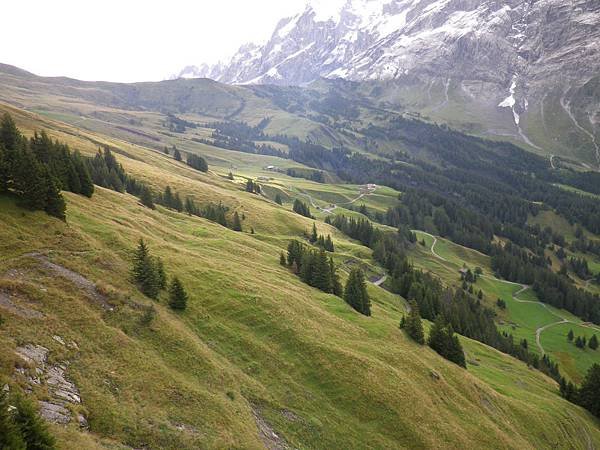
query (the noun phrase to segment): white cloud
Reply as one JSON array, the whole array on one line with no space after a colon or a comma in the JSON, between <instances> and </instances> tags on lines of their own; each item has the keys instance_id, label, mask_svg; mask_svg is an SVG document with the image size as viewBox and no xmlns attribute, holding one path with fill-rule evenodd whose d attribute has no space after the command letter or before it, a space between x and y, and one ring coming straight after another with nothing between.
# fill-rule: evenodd
<instances>
[{"instance_id":1,"label":"white cloud","mask_svg":"<svg viewBox=\"0 0 600 450\"><path fill-rule=\"evenodd\" d=\"M189 64L212 62L229 57L245 42L267 39L280 18L293 15L304 6L305 0L211 0L207 1L163 0L106 0L100 1L56 0L21 0L2 3L2 25L0 29L0 62L17 66L40 75L51 76L63 75L86 80L129 81L161 80Z\"/></svg>"}]
</instances>

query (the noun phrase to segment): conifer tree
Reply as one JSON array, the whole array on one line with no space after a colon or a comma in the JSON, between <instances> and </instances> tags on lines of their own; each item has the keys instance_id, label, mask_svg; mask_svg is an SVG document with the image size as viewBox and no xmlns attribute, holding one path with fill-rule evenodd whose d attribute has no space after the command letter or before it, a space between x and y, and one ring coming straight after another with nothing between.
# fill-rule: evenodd
<instances>
[{"instance_id":1,"label":"conifer tree","mask_svg":"<svg viewBox=\"0 0 600 450\"><path fill-rule=\"evenodd\" d=\"M166 289L167 285L167 276L164 268L164 264L161 258L156 258L155 263L155 267L157 279L158 289L162 290Z\"/></svg>"},{"instance_id":2,"label":"conifer tree","mask_svg":"<svg viewBox=\"0 0 600 450\"><path fill-rule=\"evenodd\" d=\"M588 345L590 349L595 350L598 348L598 339L596 335L594 334L590 339Z\"/></svg>"},{"instance_id":3,"label":"conifer tree","mask_svg":"<svg viewBox=\"0 0 600 450\"><path fill-rule=\"evenodd\" d=\"M343 297L343 288L340 281L334 261L332 257L330 257L329 262L330 277L331 279L332 293L339 297Z\"/></svg>"},{"instance_id":4,"label":"conifer tree","mask_svg":"<svg viewBox=\"0 0 600 450\"><path fill-rule=\"evenodd\" d=\"M9 408L8 394L4 391L0 391L0 449L13 450L26 450L26 445L20 429L14 419L14 413Z\"/></svg>"},{"instance_id":5,"label":"conifer tree","mask_svg":"<svg viewBox=\"0 0 600 450\"><path fill-rule=\"evenodd\" d=\"M169 290L169 305L172 309L177 310L183 310L187 307L188 296L185 289L180 281L177 277L173 277Z\"/></svg>"},{"instance_id":6,"label":"conifer tree","mask_svg":"<svg viewBox=\"0 0 600 450\"><path fill-rule=\"evenodd\" d=\"M275 201L278 205L282 205L283 203L282 199L279 193L277 193L275 197Z\"/></svg>"},{"instance_id":7,"label":"conifer tree","mask_svg":"<svg viewBox=\"0 0 600 450\"><path fill-rule=\"evenodd\" d=\"M158 295L160 287L160 282L157 273L154 261L153 261L148 248L143 239L140 239L136 250L133 257L133 266L132 273L134 281L138 284L142 293L152 299L156 299Z\"/></svg>"},{"instance_id":8,"label":"conifer tree","mask_svg":"<svg viewBox=\"0 0 600 450\"><path fill-rule=\"evenodd\" d=\"M332 239L330 235L329 234L325 240L324 248L328 251L333 253L335 251L334 246Z\"/></svg>"},{"instance_id":9,"label":"conifer tree","mask_svg":"<svg viewBox=\"0 0 600 450\"><path fill-rule=\"evenodd\" d=\"M141 204L153 210L155 209L155 207L152 194L149 188L145 185L142 188L140 196L140 200Z\"/></svg>"},{"instance_id":10,"label":"conifer tree","mask_svg":"<svg viewBox=\"0 0 600 450\"><path fill-rule=\"evenodd\" d=\"M316 243L318 239L317 228L316 230L316 225L313 221L313 225L311 234L309 238L309 241L314 244L315 243Z\"/></svg>"},{"instance_id":11,"label":"conifer tree","mask_svg":"<svg viewBox=\"0 0 600 450\"><path fill-rule=\"evenodd\" d=\"M27 450L55 450L55 441L49 432L46 424L34 408L31 402L19 395L15 400L14 420L18 426L25 442Z\"/></svg>"},{"instance_id":12,"label":"conifer tree","mask_svg":"<svg viewBox=\"0 0 600 450\"><path fill-rule=\"evenodd\" d=\"M451 325L447 325L441 315L438 315L433 325L430 330L428 341L428 345L440 355L462 367L466 367L466 363L462 347L458 338L454 333Z\"/></svg>"},{"instance_id":13,"label":"conifer tree","mask_svg":"<svg viewBox=\"0 0 600 450\"><path fill-rule=\"evenodd\" d=\"M66 205L61 193L54 180L50 175L45 167L42 167L41 174L45 180L46 186L46 204L44 209L46 213L62 220L66 220Z\"/></svg>"},{"instance_id":14,"label":"conifer tree","mask_svg":"<svg viewBox=\"0 0 600 450\"><path fill-rule=\"evenodd\" d=\"M322 249L317 253L315 255L314 270L312 276L312 281L311 285L325 292L330 293L332 292L332 288L331 275L328 258L324 250Z\"/></svg>"},{"instance_id":15,"label":"conifer tree","mask_svg":"<svg viewBox=\"0 0 600 450\"><path fill-rule=\"evenodd\" d=\"M181 212L183 211L183 203L178 192L176 192L173 197L173 207L176 211Z\"/></svg>"},{"instance_id":16,"label":"conifer tree","mask_svg":"<svg viewBox=\"0 0 600 450\"><path fill-rule=\"evenodd\" d=\"M24 149L15 165L14 178L14 187L19 199L20 204L24 207L33 210L44 210L46 206L46 200L48 193L48 180L47 171L43 172L41 164L37 162L32 152Z\"/></svg>"},{"instance_id":17,"label":"conifer tree","mask_svg":"<svg viewBox=\"0 0 600 450\"><path fill-rule=\"evenodd\" d=\"M364 274L360 268L351 269L344 291L344 300L357 311L364 315L369 316L371 315L370 304L370 299L367 291Z\"/></svg>"},{"instance_id":18,"label":"conifer tree","mask_svg":"<svg viewBox=\"0 0 600 450\"><path fill-rule=\"evenodd\" d=\"M187 214L192 215L198 215L198 210L194 202L193 198L189 197L186 197L185 206L184 208Z\"/></svg>"},{"instance_id":19,"label":"conifer tree","mask_svg":"<svg viewBox=\"0 0 600 450\"><path fill-rule=\"evenodd\" d=\"M80 193L86 197L91 198L94 192L94 187L91 176L87 167L79 151L75 151L73 157L73 163L79 179L80 185Z\"/></svg>"},{"instance_id":20,"label":"conifer tree","mask_svg":"<svg viewBox=\"0 0 600 450\"><path fill-rule=\"evenodd\" d=\"M570 329L567 336L569 342L572 342L574 338L574 334L572 329Z\"/></svg>"},{"instance_id":21,"label":"conifer tree","mask_svg":"<svg viewBox=\"0 0 600 450\"><path fill-rule=\"evenodd\" d=\"M600 365L594 364L589 368L577 395L579 404L589 410L591 413L600 418Z\"/></svg>"},{"instance_id":22,"label":"conifer tree","mask_svg":"<svg viewBox=\"0 0 600 450\"><path fill-rule=\"evenodd\" d=\"M177 161L182 161L182 156L179 150L175 147L174 147L173 151L174 159Z\"/></svg>"},{"instance_id":23,"label":"conifer tree","mask_svg":"<svg viewBox=\"0 0 600 450\"><path fill-rule=\"evenodd\" d=\"M234 180L234 176L232 172L230 171L228 175L228 179L233 181Z\"/></svg>"},{"instance_id":24,"label":"conifer tree","mask_svg":"<svg viewBox=\"0 0 600 450\"><path fill-rule=\"evenodd\" d=\"M425 337L422 324L421 317L419 313L419 309L417 304L414 299L409 302L410 310L405 320L404 324L404 328L409 336L419 344L425 344Z\"/></svg>"},{"instance_id":25,"label":"conifer tree","mask_svg":"<svg viewBox=\"0 0 600 450\"><path fill-rule=\"evenodd\" d=\"M287 266L287 261L286 256L284 252L281 252L280 255L280 265L285 266Z\"/></svg>"},{"instance_id":26,"label":"conifer tree","mask_svg":"<svg viewBox=\"0 0 600 450\"><path fill-rule=\"evenodd\" d=\"M235 211L233 217L232 230L234 231L241 232L242 230L242 226L241 221L239 215L237 211Z\"/></svg>"}]
</instances>

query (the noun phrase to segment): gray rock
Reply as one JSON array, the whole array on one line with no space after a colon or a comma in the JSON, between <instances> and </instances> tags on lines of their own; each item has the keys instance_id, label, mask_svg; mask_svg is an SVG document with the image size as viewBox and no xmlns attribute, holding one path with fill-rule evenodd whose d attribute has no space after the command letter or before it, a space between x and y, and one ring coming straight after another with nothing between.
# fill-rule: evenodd
<instances>
[{"instance_id":1,"label":"gray rock","mask_svg":"<svg viewBox=\"0 0 600 450\"><path fill-rule=\"evenodd\" d=\"M53 423L62 424L66 424L70 422L71 418L70 411L63 406L58 404L44 401L39 401L40 411L40 415L46 420Z\"/></svg>"}]
</instances>

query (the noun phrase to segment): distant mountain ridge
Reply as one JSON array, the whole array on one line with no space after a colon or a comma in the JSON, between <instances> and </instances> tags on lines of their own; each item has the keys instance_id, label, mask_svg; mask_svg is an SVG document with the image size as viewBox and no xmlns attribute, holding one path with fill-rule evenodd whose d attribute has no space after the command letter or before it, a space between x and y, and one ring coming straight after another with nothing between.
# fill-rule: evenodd
<instances>
[{"instance_id":1,"label":"distant mountain ridge","mask_svg":"<svg viewBox=\"0 0 600 450\"><path fill-rule=\"evenodd\" d=\"M499 115L506 123L506 131L485 123L485 134L513 135L536 151L564 153L555 141L565 139L565 132L576 134L575 144L579 157L600 163L600 84L597 77L600 72L600 3L596 0L348 0L334 15L323 15L316 6L308 6L295 16L281 20L266 44L245 44L229 62L214 65L188 66L177 77L204 77L231 84L305 85L321 78L342 78L347 80L391 83L419 88L428 98L421 98L411 107L447 121L440 113L454 98L459 104L476 103L486 113L491 110L495 116L488 121L496 124ZM407 98L385 89L385 93L395 101L406 104ZM546 138L556 128L565 128L559 137ZM561 115L554 124L551 117L558 109ZM525 118L531 110L530 121Z\"/></svg>"}]
</instances>

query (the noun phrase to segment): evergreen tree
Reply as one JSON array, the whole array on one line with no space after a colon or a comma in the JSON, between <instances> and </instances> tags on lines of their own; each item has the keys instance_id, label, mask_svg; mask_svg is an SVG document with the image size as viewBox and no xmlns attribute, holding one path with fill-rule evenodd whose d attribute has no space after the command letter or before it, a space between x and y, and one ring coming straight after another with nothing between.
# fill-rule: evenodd
<instances>
[{"instance_id":1,"label":"evergreen tree","mask_svg":"<svg viewBox=\"0 0 600 450\"><path fill-rule=\"evenodd\" d=\"M329 262L329 266L331 282L332 292L335 296L342 297L343 295L343 288L341 284L337 270L334 263L333 258L330 257Z\"/></svg>"},{"instance_id":2,"label":"evergreen tree","mask_svg":"<svg viewBox=\"0 0 600 450\"><path fill-rule=\"evenodd\" d=\"M284 252L281 252L280 255L280 265L285 266L287 266L287 261L286 256Z\"/></svg>"},{"instance_id":3,"label":"evergreen tree","mask_svg":"<svg viewBox=\"0 0 600 450\"><path fill-rule=\"evenodd\" d=\"M312 281L311 285L323 291L331 294L332 290L331 273L327 256L324 250L322 248L314 257L314 270L312 276Z\"/></svg>"},{"instance_id":4,"label":"evergreen tree","mask_svg":"<svg viewBox=\"0 0 600 450\"><path fill-rule=\"evenodd\" d=\"M232 230L234 231L241 232L242 230L242 226L241 221L239 215L237 211L235 211L233 217Z\"/></svg>"},{"instance_id":5,"label":"evergreen tree","mask_svg":"<svg viewBox=\"0 0 600 450\"><path fill-rule=\"evenodd\" d=\"M66 205L61 193L54 180L50 175L45 167L42 167L41 174L46 184L46 204L44 209L46 213L62 220L66 220Z\"/></svg>"},{"instance_id":6,"label":"evergreen tree","mask_svg":"<svg viewBox=\"0 0 600 450\"><path fill-rule=\"evenodd\" d=\"M425 344L425 337L422 324L421 317L419 313L419 309L417 304L413 299L409 303L410 307L410 311L405 319L403 315L404 322L403 327L409 336L415 341L420 344Z\"/></svg>"},{"instance_id":7,"label":"evergreen tree","mask_svg":"<svg viewBox=\"0 0 600 450\"><path fill-rule=\"evenodd\" d=\"M166 289L167 285L167 276L164 268L164 264L161 258L156 258L155 263L155 268L157 280L158 287L161 291L162 290Z\"/></svg>"},{"instance_id":8,"label":"evergreen tree","mask_svg":"<svg viewBox=\"0 0 600 450\"><path fill-rule=\"evenodd\" d=\"M188 196L186 199L184 208L185 212L189 215L197 215L197 209L195 204L192 198Z\"/></svg>"},{"instance_id":9,"label":"evergreen tree","mask_svg":"<svg viewBox=\"0 0 600 450\"><path fill-rule=\"evenodd\" d=\"M199 171L203 172L207 172L208 170L208 165L205 159L197 155L192 154L188 154L187 157L187 165Z\"/></svg>"},{"instance_id":10,"label":"evergreen tree","mask_svg":"<svg viewBox=\"0 0 600 450\"><path fill-rule=\"evenodd\" d=\"M176 211L181 212L183 211L184 206L182 201L178 192L176 192L173 197L173 206L172 206Z\"/></svg>"},{"instance_id":11,"label":"evergreen tree","mask_svg":"<svg viewBox=\"0 0 600 450\"><path fill-rule=\"evenodd\" d=\"M567 336L569 342L572 342L574 338L574 334L572 329L570 329Z\"/></svg>"},{"instance_id":12,"label":"evergreen tree","mask_svg":"<svg viewBox=\"0 0 600 450\"><path fill-rule=\"evenodd\" d=\"M75 151L73 157L73 161L74 167L77 173L80 184L80 193L86 197L91 198L94 192L94 187L92 179L88 169L79 151Z\"/></svg>"},{"instance_id":13,"label":"evergreen tree","mask_svg":"<svg viewBox=\"0 0 600 450\"><path fill-rule=\"evenodd\" d=\"M133 257L133 266L132 273L134 281L138 284L142 293L152 299L156 299L158 295L160 287L160 281L157 273L155 264L151 257L148 247L141 238Z\"/></svg>"},{"instance_id":14,"label":"evergreen tree","mask_svg":"<svg viewBox=\"0 0 600 450\"><path fill-rule=\"evenodd\" d=\"M430 330L428 341L428 345L439 354L449 360L466 369L466 363L463 349L457 336L455 335L451 325L447 325L441 315L439 314Z\"/></svg>"},{"instance_id":15,"label":"evergreen tree","mask_svg":"<svg viewBox=\"0 0 600 450\"><path fill-rule=\"evenodd\" d=\"M317 242L318 238L317 230L316 228L316 224L313 222L312 232L309 238L309 241L314 244L315 243Z\"/></svg>"},{"instance_id":16,"label":"evergreen tree","mask_svg":"<svg viewBox=\"0 0 600 450\"><path fill-rule=\"evenodd\" d=\"M371 316L370 303L370 299L367 291L364 274L361 269L357 268L351 270L349 277L344 290L344 300L357 311L362 314L367 316Z\"/></svg>"},{"instance_id":17,"label":"evergreen tree","mask_svg":"<svg viewBox=\"0 0 600 450\"><path fill-rule=\"evenodd\" d=\"M578 395L578 403L590 411L591 413L600 418L600 365L594 363L589 369L579 390Z\"/></svg>"},{"instance_id":18,"label":"evergreen tree","mask_svg":"<svg viewBox=\"0 0 600 450\"><path fill-rule=\"evenodd\" d=\"M234 180L234 176L232 172L230 171L228 175L228 179L232 181Z\"/></svg>"},{"instance_id":19,"label":"evergreen tree","mask_svg":"<svg viewBox=\"0 0 600 450\"><path fill-rule=\"evenodd\" d=\"M45 423L34 408L31 402L24 398L19 396L15 400L16 411L14 413L14 419L19 428L25 442L27 450L55 450L55 440L50 434Z\"/></svg>"},{"instance_id":20,"label":"evergreen tree","mask_svg":"<svg viewBox=\"0 0 600 450\"><path fill-rule=\"evenodd\" d=\"M278 205L282 205L283 203L282 199L279 193L277 193L275 197L275 201Z\"/></svg>"},{"instance_id":21,"label":"evergreen tree","mask_svg":"<svg viewBox=\"0 0 600 450\"><path fill-rule=\"evenodd\" d=\"M149 188L145 185L144 185L141 190L140 199L140 203L144 206L149 208L153 210L155 209L155 207L152 194Z\"/></svg>"},{"instance_id":22,"label":"evergreen tree","mask_svg":"<svg viewBox=\"0 0 600 450\"><path fill-rule=\"evenodd\" d=\"M596 335L594 334L590 339L588 345L590 349L595 350L598 348L598 339Z\"/></svg>"},{"instance_id":23,"label":"evergreen tree","mask_svg":"<svg viewBox=\"0 0 600 450\"><path fill-rule=\"evenodd\" d=\"M14 182L14 188L20 200L19 201L23 207L33 210L44 210L46 206L46 201L48 193L48 178L47 171L43 170L41 164L37 162L32 152L28 150L21 152L18 160L15 165Z\"/></svg>"},{"instance_id":24,"label":"evergreen tree","mask_svg":"<svg viewBox=\"0 0 600 450\"><path fill-rule=\"evenodd\" d=\"M187 305L188 296L183 286L180 281L177 277L173 277L169 290L169 305L172 309L177 310L184 310Z\"/></svg>"},{"instance_id":25,"label":"evergreen tree","mask_svg":"<svg viewBox=\"0 0 600 450\"><path fill-rule=\"evenodd\" d=\"M328 251L333 253L335 251L333 242L330 235L329 234L325 240L324 248Z\"/></svg>"},{"instance_id":26,"label":"evergreen tree","mask_svg":"<svg viewBox=\"0 0 600 450\"><path fill-rule=\"evenodd\" d=\"M182 156L179 150L175 147L174 148L173 153L175 161L182 161Z\"/></svg>"},{"instance_id":27,"label":"evergreen tree","mask_svg":"<svg viewBox=\"0 0 600 450\"><path fill-rule=\"evenodd\" d=\"M20 429L15 420L15 415L9 408L8 394L4 391L0 391L0 449L5 450L26 450L27 448Z\"/></svg>"}]
</instances>

